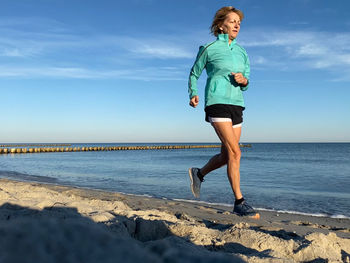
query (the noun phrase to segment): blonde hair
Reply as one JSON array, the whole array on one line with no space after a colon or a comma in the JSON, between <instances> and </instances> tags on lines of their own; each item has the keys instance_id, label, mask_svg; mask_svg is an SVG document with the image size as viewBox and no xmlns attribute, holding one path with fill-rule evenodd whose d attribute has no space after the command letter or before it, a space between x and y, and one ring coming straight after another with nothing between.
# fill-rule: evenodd
<instances>
[{"instance_id":1,"label":"blonde hair","mask_svg":"<svg viewBox=\"0 0 350 263\"><path fill-rule=\"evenodd\" d=\"M215 15L210 29L211 29L211 33L215 35L216 36L221 33L221 31L219 27L221 26L226 18L227 15L232 12L236 13L239 17L241 21L242 21L244 17L243 12L237 9L232 6L225 6L227 7L223 7L218 10Z\"/></svg>"}]
</instances>

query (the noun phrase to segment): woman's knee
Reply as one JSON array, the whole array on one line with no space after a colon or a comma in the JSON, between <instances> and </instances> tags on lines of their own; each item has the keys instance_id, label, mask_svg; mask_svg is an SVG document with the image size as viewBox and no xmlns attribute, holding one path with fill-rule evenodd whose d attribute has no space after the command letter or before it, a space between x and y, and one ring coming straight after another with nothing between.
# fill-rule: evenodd
<instances>
[{"instance_id":1,"label":"woman's knee","mask_svg":"<svg viewBox=\"0 0 350 263\"><path fill-rule=\"evenodd\" d=\"M228 152L227 155L227 160L229 160L240 161L241 157L241 149L240 151L239 147L236 149L231 149L226 152Z\"/></svg>"}]
</instances>

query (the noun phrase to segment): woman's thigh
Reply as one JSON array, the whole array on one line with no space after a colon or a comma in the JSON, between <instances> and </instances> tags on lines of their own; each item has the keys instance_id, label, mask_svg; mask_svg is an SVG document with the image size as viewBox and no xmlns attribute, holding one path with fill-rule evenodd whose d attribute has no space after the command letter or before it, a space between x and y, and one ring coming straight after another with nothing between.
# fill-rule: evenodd
<instances>
[{"instance_id":1,"label":"woman's thigh","mask_svg":"<svg viewBox=\"0 0 350 263\"><path fill-rule=\"evenodd\" d=\"M229 150L237 154L240 150L239 149L239 141L241 134L241 127L233 128L231 122L213 122L212 125L214 128L216 132L222 143L221 153L226 152L227 154L227 150Z\"/></svg>"}]
</instances>

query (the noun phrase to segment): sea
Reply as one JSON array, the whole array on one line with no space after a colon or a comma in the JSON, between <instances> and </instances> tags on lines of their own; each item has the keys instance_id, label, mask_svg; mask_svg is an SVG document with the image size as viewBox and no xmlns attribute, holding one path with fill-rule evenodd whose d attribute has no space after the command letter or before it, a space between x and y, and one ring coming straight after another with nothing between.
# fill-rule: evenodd
<instances>
[{"instance_id":1,"label":"sea","mask_svg":"<svg viewBox=\"0 0 350 263\"><path fill-rule=\"evenodd\" d=\"M233 206L234 197L227 178L225 167L215 170L206 176L201 188L201 195L200 200L193 197L190 188L190 182L188 172L189 167L202 167L211 157L219 152L221 148L194 148L190 149L121 150L114 151L66 152L11 154L0 154L0 177L24 181L32 181L110 191L168 199ZM241 171L241 189L246 200L255 208L259 209L326 217L345 218L350 218L350 143L250 143L250 147L242 147ZM111 143L109 144L72 144L70 147L121 146L184 145L177 143L141 144ZM199 145L195 143L186 143L186 145Z\"/></svg>"}]
</instances>

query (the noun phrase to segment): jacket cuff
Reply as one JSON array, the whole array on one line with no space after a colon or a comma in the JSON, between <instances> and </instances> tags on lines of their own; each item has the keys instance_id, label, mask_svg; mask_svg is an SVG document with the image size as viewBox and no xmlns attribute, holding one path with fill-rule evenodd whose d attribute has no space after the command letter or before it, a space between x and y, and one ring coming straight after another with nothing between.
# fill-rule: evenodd
<instances>
[{"instance_id":1,"label":"jacket cuff","mask_svg":"<svg viewBox=\"0 0 350 263\"><path fill-rule=\"evenodd\" d=\"M189 99L192 99L193 97L198 95L196 91L194 91L189 94Z\"/></svg>"},{"instance_id":2,"label":"jacket cuff","mask_svg":"<svg viewBox=\"0 0 350 263\"><path fill-rule=\"evenodd\" d=\"M241 85L240 88L242 91L246 91L248 88L249 84L249 80L247 78L247 84L245 85Z\"/></svg>"}]
</instances>

